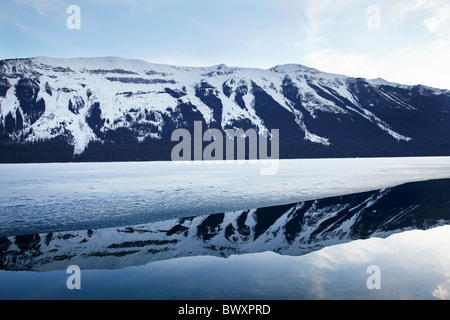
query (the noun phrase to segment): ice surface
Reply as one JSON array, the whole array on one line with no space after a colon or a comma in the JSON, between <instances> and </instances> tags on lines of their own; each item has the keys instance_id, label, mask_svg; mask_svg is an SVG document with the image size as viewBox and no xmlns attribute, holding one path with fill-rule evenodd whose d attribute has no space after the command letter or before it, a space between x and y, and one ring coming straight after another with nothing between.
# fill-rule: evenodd
<instances>
[{"instance_id":1,"label":"ice surface","mask_svg":"<svg viewBox=\"0 0 450 320\"><path fill-rule=\"evenodd\" d=\"M278 174L270 176L261 175L261 165L251 164L212 164L208 163L186 164L165 162L34 164L0 164L0 236L8 236L46 232L95 229L133 225L186 217L264 207L381 189L415 181L450 178L450 158L446 157L430 158L401 158L280 160Z\"/></svg>"}]
</instances>

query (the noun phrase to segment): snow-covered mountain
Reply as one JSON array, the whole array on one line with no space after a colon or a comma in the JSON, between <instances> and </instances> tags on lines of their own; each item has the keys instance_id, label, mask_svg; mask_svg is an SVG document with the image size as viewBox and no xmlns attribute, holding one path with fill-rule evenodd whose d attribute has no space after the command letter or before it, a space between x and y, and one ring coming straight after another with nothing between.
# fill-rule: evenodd
<instances>
[{"instance_id":1,"label":"snow-covered mountain","mask_svg":"<svg viewBox=\"0 0 450 320\"><path fill-rule=\"evenodd\" d=\"M75 159L86 160L170 160L171 132L180 127L192 131L194 121L203 121L204 128L231 129L255 129L261 131L280 130L280 154L282 158L336 156L450 155L450 91L420 86L407 86L388 82L381 79L369 80L326 73L300 65L282 65L267 70L231 67L223 65L201 68L178 67L112 57L66 59L40 58L0 60L0 126L2 161L71 160Z\"/></svg>"},{"instance_id":2,"label":"snow-covered mountain","mask_svg":"<svg viewBox=\"0 0 450 320\"><path fill-rule=\"evenodd\" d=\"M411 183L392 188L376 191L273 207L158 222L144 225L116 228L67 232L60 232L0 238L0 270L27 270L40 271L63 270L74 263L83 269L112 269L146 264L150 262L188 256L200 256L205 255L225 257L232 255L271 251L286 255L302 255L332 245L374 237L385 237L403 231L417 229L427 229L450 223L450 179Z\"/></svg>"}]
</instances>

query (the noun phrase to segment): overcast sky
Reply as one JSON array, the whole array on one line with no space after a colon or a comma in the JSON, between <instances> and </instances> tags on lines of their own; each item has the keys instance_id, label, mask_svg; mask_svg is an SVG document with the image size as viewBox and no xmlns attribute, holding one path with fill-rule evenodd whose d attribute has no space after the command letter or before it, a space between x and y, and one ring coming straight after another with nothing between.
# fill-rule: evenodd
<instances>
[{"instance_id":1,"label":"overcast sky","mask_svg":"<svg viewBox=\"0 0 450 320\"><path fill-rule=\"evenodd\" d=\"M389 81L407 84L421 84L450 89L450 0L202 0L2 0L0 11L0 59L23 57L48 56L55 57L116 56L141 59L151 62L185 66L208 66L224 63L230 66L269 68L276 65L291 63L303 64L324 71L360 77L375 78L381 77ZM69 15L66 10L71 4L80 7L80 29L70 29L66 26Z\"/></svg>"}]
</instances>

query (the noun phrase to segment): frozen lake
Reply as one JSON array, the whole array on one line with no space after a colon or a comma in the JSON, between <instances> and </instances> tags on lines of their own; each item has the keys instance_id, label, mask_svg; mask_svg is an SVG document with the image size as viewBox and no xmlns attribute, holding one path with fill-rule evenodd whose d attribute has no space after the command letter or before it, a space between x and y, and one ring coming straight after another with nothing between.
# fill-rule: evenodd
<instances>
[{"instance_id":1,"label":"frozen lake","mask_svg":"<svg viewBox=\"0 0 450 320\"><path fill-rule=\"evenodd\" d=\"M0 237L47 232L124 226L208 214L249 209L350 194L396 186L408 182L450 178L450 158L446 157L427 158L322 159L306 160L280 160L277 175L261 175L261 165L249 164L177 164L170 162L96 163L39 164L0 164Z\"/></svg>"},{"instance_id":2,"label":"frozen lake","mask_svg":"<svg viewBox=\"0 0 450 320\"><path fill-rule=\"evenodd\" d=\"M177 164L166 162L0 165L0 299L267 299L449 299L449 284L450 158L396 158L381 159L288 160L279 162L279 171L274 175L262 175L260 166L252 164ZM81 273L81 290L70 290L67 284L69 266L77 266ZM380 288L370 288L376 282Z\"/></svg>"}]
</instances>

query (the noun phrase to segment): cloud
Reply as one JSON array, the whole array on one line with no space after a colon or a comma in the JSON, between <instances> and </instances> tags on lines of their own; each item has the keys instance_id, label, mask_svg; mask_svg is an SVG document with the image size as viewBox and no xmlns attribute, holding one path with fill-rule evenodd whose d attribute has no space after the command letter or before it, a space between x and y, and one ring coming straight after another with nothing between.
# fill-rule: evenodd
<instances>
[{"instance_id":1,"label":"cloud","mask_svg":"<svg viewBox=\"0 0 450 320\"><path fill-rule=\"evenodd\" d=\"M132 12L136 12L142 14L146 14L153 13L154 10L160 6L169 2L169 0L154 0L150 1L134 0L89 0L85 2L92 3L96 5L107 6L111 8L117 9L128 13Z\"/></svg>"},{"instance_id":2,"label":"cloud","mask_svg":"<svg viewBox=\"0 0 450 320\"><path fill-rule=\"evenodd\" d=\"M355 20L360 18L363 24L364 17L358 17L365 4L355 5L355 1L343 1L329 6L327 1L317 5L311 2L308 13L310 20L309 32L310 38L304 54L306 64L320 70L356 77L373 78L382 77L389 81L412 85L422 84L445 89L450 89L450 80L447 76L450 72L448 61L450 54L450 0L404 0L393 4L387 1L378 2L381 11L382 29L375 32L351 23L346 25L348 17L352 16ZM345 15L338 13L346 10ZM340 23L335 22L340 18Z\"/></svg>"},{"instance_id":3,"label":"cloud","mask_svg":"<svg viewBox=\"0 0 450 320\"><path fill-rule=\"evenodd\" d=\"M446 273L445 275L447 279L446 280L446 281L441 284L438 285L436 289L432 292L432 295L437 298L443 300L450 300L450 273Z\"/></svg>"},{"instance_id":4,"label":"cloud","mask_svg":"<svg viewBox=\"0 0 450 320\"><path fill-rule=\"evenodd\" d=\"M449 37L450 23L450 2L447 0L418 0L416 4L411 9L412 12L420 10L426 10L431 11L431 17L425 20L424 24L428 29L430 31L437 34L442 37Z\"/></svg>"},{"instance_id":5,"label":"cloud","mask_svg":"<svg viewBox=\"0 0 450 320\"><path fill-rule=\"evenodd\" d=\"M423 12L428 17L424 19L423 24L430 32L438 34L441 36L449 37L450 23L450 2L447 0L408 0L392 5L390 8L396 12L398 18L402 20L407 19L411 14Z\"/></svg>"},{"instance_id":6,"label":"cloud","mask_svg":"<svg viewBox=\"0 0 450 320\"><path fill-rule=\"evenodd\" d=\"M306 25L307 41L311 45L319 43L324 40L324 33L328 33L332 25L336 23L336 20L341 12L345 11L346 7L351 3L351 0L324 0L320 1L312 0L308 0L305 9L305 14L308 20L308 24Z\"/></svg>"},{"instance_id":7,"label":"cloud","mask_svg":"<svg viewBox=\"0 0 450 320\"><path fill-rule=\"evenodd\" d=\"M424 25L432 32L436 33L441 37L449 38L450 36L449 29L450 31L450 3L446 3L444 6L440 7L440 9L435 11L434 16L424 21Z\"/></svg>"},{"instance_id":8,"label":"cloud","mask_svg":"<svg viewBox=\"0 0 450 320\"><path fill-rule=\"evenodd\" d=\"M324 49L312 52L306 58L311 66L326 72L331 72L348 75L348 76L361 77L364 75L367 77L376 76L372 69L375 62L367 54L349 53L339 52L332 49Z\"/></svg>"},{"instance_id":9,"label":"cloud","mask_svg":"<svg viewBox=\"0 0 450 320\"><path fill-rule=\"evenodd\" d=\"M40 15L44 16L52 12L58 11L62 10L60 9L68 6L65 3L65 1L55 0L38 0L40 1L32 0L13 0L19 5L24 6L29 8L33 10Z\"/></svg>"},{"instance_id":10,"label":"cloud","mask_svg":"<svg viewBox=\"0 0 450 320\"><path fill-rule=\"evenodd\" d=\"M394 3L389 6L391 10L393 10L396 15L396 17L400 19L408 17L410 14L416 11L421 10L428 9L434 6L435 6L435 0L404 0L402 1L398 1Z\"/></svg>"},{"instance_id":11,"label":"cloud","mask_svg":"<svg viewBox=\"0 0 450 320\"><path fill-rule=\"evenodd\" d=\"M327 49L315 51L309 54L307 59L308 65L323 71L347 75L347 76L362 77L371 79L380 77L392 82L397 82L403 84L414 85L421 84L444 89L450 89L450 80L447 75L450 73L450 66L447 59L450 55L450 44L445 41L440 41L424 47L421 49L404 47L381 56L359 53L353 53L343 52L331 49Z\"/></svg>"}]
</instances>

